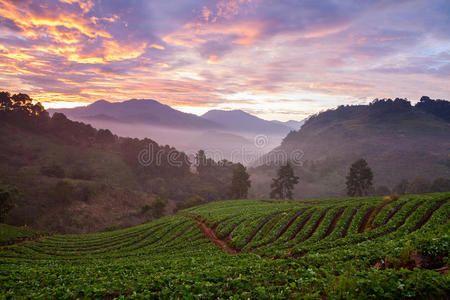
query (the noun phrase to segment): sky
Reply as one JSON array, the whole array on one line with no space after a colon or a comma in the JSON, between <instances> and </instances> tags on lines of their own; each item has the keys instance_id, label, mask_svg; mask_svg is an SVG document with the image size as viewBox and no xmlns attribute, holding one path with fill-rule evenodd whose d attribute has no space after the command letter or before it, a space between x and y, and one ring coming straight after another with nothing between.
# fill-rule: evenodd
<instances>
[{"instance_id":1,"label":"sky","mask_svg":"<svg viewBox=\"0 0 450 300\"><path fill-rule=\"evenodd\" d=\"M71 107L88 104L97 100L121 101L133 98L154 99L186 112L200 114L212 109L241 109L266 119L300 120L311 114L340 105L368 103L375 98L407 98L414 102L423 95L444 99L450 99L450 0L353 0L224 0L214 1L192 0L33 0L0 1L0 89L15 93L20 92L27 93L46 107Z\"/></svg>"}]
</instances>

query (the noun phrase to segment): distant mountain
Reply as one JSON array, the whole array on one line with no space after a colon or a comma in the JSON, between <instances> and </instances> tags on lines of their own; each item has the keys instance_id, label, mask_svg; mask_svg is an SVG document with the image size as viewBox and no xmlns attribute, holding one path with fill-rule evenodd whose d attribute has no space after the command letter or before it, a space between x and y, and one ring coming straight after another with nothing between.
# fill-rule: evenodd
<instances>
[{"instance_id":1,"label":"distant mountain","mask_svg":"<svg viewBox=\"0 0 450 300\"><path fill-rule=\"evenodd\" d=\"M227 159L235 159L243 162L248 161L247 156L256 156L269 151L280 144L282 138L292 130L299 128L301 122L294 121L282 122L264 120L240 110L229 111L213 110L201 116L185 113L153 100L137 99L132 99L127 101L114 103L103 100L97 101L87 106L67 109L49 109L50 114L57 112L63 113L71 119L86 122L97 128L109 128L113 133L123 136L139 138L150 137L159 143L172 145L183 151L192 151L202 149L206 151L223 151L223 157ZM264 135L263 140L258 140L255 148L255 141L260 135Z\"/></svg>"},{"instance_id":2,"label":"distant mountain","mask_svg":"<svg viewBox=\"0 0 450 300\"><path fill-rule=\"evenodd\" d=\"M336 109L323 112L308 119L299 131L290 132L280 145L258 162L266 165L260 172L267 174L267 163L273 162L280 153L285 153L287 157L300 159L296 172L300 175L302 184L297 187L297 195L304 197L339 196L345 193L345 177L351 163L360 158L366 159L374 174L374 186L384 185L391 189L400 181L404 179L411 180L419 176L429 181L439 177L450 178L450 109L450 102L442 100L434 101L426 97L414 106L404 99L374 101L369 105L341 106ZM253 174L257 177L258 171ZM448 111L447 115L442 113Z\"/></svg>"},{"instance_id":3,"label":"distant mountain","mask_svg":"<svg viewBox=\"0 0 450 300\"><path fill-rule=\"evenodd\" d=\"M93 121L112 121L126 123L136 123L188 129L199 128L220 128L220 125L208 120L202 118L193 114L185 113L174 109L167 105L162 104L155 100L139 99L133 99L122 102L109 102L105 100L99 100L87 106L67 109L49 109L49 113L60 112L73 119Z\"/></svg>"},{"instance_id":4,"label":"distant mountain","mask_svg":"<svg viewBox=\"0 0 450 300\"><path fill-rule=\"evenodd\" d=\"M306 120L298 121L293 120L285 121L286 122L275 120L270 121L277 124L285 125L293 130L298 130L302 127Z\"/></svg>"},{"instance_id":5,"label":"distant mountain","mask_svg":"<svg viewBox=\"0 0 450 300\"><path fill-rule=\"evenodd\" d=\"M279 122L275 122L262 119L241 110L232 110L228 111L222 110L210 110L201 117L218 124L222 125L224 128L234 132L243 132L263 134L287 134L292 128L286 124Z\"/></svg>"}]
</instances>

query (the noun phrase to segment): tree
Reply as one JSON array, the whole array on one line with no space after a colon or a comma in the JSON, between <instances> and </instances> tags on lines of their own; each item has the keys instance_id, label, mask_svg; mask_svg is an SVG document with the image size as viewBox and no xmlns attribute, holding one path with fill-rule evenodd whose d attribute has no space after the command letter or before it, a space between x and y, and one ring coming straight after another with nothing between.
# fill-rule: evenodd
<instances>
[{"instance_id":1,"label":"tree","mask_svg":"<svg viewBox=\"0 0 450 300\"><path fill-rule=\"evenodd\" d=\"M167 205L167 201L161 197L157 196L154 202L152 203L150 207L152 211L152 216L155 218L159 218L163 216Z\"/></svg>"},{"instance_id":2,"label":"tree","mask_svg":"<svg viewBox=\"0 0 450 300\"><path fill-rule=\"evenodd\" d=\"M382 185L383 186L379 186L374 189L373 194L375 196L384 196L389 195L391 194L391 190L386 186Z\"/></svg>"},{"instance_id":3,"label":"tree","mask_svg":"<svg viewBox=\"0 0 450 300\"><path fill-rule=\"evenodd\" d=\"M96 140L98 143L103 144L112 144L115 142L116 138L109 129L99 129L97 133Z\"/></svg>"},{"instance_id":4,"label":"tree","mask_svg":"<svg viewBox=\"0 0 450 300\"><path fill-rule=\"evenodd\" d=\"M408 180L404 179L395 186L393 191L397 194L406 194L409 189L409 187L410 185Z\"/></svg>"},{"instance_id":5,"label":"tree","mask_svg":"<svg viewBox=\"0 0 450 300\"><path fill-rule=\"evenodd\" d=\"M270 196L271 198L292 199L292 192L294 185L299 182L299 177L295 175L292 167L288 161L286 165L280 167L278 171L278 177L272 179L272 183L271 186L272 190Z\"/></svg>"},{"instance_id":6,"label":"tree","mask_svg":"<svg viewBox=\"0 0 450 300\"><path fill-rule=\"evenodd\" d=\"M74 187L69 181L63 180L59 180L55 185L53 189L53 198L56 203L65 204L63 205L68 204L72 201L74 194Z\"/></svg>"},{"instance_id":7,"label":"tree","mask_svg":"<svg viewBox=\"0 0 450 300\"><path fill-rule=\"evenodd\" d=\"M347 194L352 197L359 196L357 197L366 196L372 186L373 175L372 171L364 159L359 159L351 165L348 176L346 178Z\"/></svg>"},{"instance_id":8,"label":"tree","mask_svg":"<svg viewBox=\"0 0 450 300\"><path fill-rule=\"evenodd\" d=\"M241 199L246 198L248 194L248 190L251 185L251 180L250 182L249 177L250 177L246 169L241 163L237 163L239 164L236 164L233 170L232 183L231 182L230 193L231 197L237 199Z\"/></svg>"},{"instance_id":9,"label":"tree","mask_svg":"<svg viewBox=\"0 0 450 300\"><path fill-rule=\"evenodd\" d=\"M15 207L14 199L18 196L18 192L17 188L13 188L2 186L0 188L0 222L4 222L5 219L10 210Z\"/></svg>"},{"instance_id":10,"label":"tree","mask_svg":"<svg viewBox=\"0 0 450 300\"><path fill-rule=\"evenodd\" d=\"M450 178L438 178L434 180L431 187L431 192L449 192L450 190Z\"/></svg>"},{"instance_id":11,"label":"tree","mask_svg":"<svg viewBox=\"0 0 450 300\"><path fill-rule=\"evenodd\" d=\"M8 92L3 91L1 92L0 93L0 111L7 111L11 110L12 103L10 93Z\"/></svg>"},{"instance_id":12,"label":"tree","mask_svg":"<svg viewBox=\"0 0 450 300\"><path fill-rule=\"evenodd\" d=\"M430 192L431 188L431 183L428 179L424 177L419 176L415 178L414 178L410 185L409 190L408 188L408 193L417 194L421 194Z\"/></svg>"}]
</instances>

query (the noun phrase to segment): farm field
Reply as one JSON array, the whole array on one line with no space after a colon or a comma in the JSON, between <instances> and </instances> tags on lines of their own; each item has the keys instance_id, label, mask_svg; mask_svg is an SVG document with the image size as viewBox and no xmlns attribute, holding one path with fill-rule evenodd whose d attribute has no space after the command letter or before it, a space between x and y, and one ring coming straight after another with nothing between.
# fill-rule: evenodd
<instances>
[{"instance_id":1,"label":"farm field","mask_svg":"<svg viewBox=\"0 0 450 300\"><path fill-rule=\"evenodd\" d=\"M28 242L18 233L14 245L3 244L0 253L0 293L2 299L41 298L69 299L78 298L112 299L117 298L144 299L155 298L239 298L380 299L416 298L445 299L450 295L450 281L447 272L450 236L449 237L450 193L437 193L422 195L403 195L398 198L392 197L325 199L307 201L255 200L238 200L215 202L183 210L174 216L165 217L143 225L116 231L85 235L43 235L27 231ZM1 231L8 243L14 242L16 228L5 225Z\"/></svg>"}]
</instances>

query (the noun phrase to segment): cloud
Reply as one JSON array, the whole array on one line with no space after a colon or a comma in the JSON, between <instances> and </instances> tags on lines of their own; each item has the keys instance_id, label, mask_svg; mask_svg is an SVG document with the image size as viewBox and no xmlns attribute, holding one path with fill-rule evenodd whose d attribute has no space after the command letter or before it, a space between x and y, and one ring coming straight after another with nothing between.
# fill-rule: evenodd
<instances>
[{"instance_id":1,"label":"cloud","mask_svg":"<svg viewBox=\"0 0 450 300\"><path fill-rule=\"evenodd\" d=\"M184 0L162 1L132 0L128 1L72 0L28 0L14 1L0 0L0 84L12 91L24 91L41 100L47 97L47 101L88 102L102 98L114 101L130 98L151 98L182 107L202 105L251 109L251 104L263 108L253 109L262 115L283 117L285 112L309 112L347 103L365 101L377 97L405 97L416 99L425 94L438 98L447 98L449 93L448 80L450 72L450 2L443 0L387 1L327 0L323 1L309 0ZM314 102L297 101L287 110L280 111L275 99L309 99Z\"/></svg>"}]
</instances>

